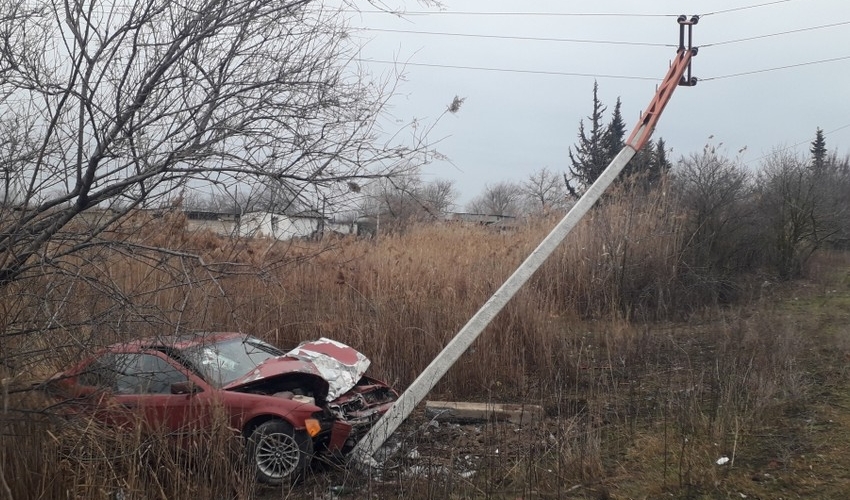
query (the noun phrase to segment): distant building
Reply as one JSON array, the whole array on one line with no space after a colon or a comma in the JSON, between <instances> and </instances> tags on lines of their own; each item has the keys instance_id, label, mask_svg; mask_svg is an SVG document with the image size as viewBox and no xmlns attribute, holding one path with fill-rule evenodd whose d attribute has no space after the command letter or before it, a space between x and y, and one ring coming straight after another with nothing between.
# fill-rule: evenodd
<instances>
[{"instance_id":1,"label":"distant building","mask_svg":"<svg viewBox=\"0 0 850 500\"><path fill-rule=\"evenodd\" d=\"M320 239L329 234L345 235L357 233L356 223L339 223L327 220L315 212L305 212L295 215L288 215L265 212L251 212L242 215L238 227L238 237L265 237L280 240L288 240L298 238Z\"/></svg>"},{"instance_id":2,"label":"distant building","mask_svg":"<svg viewBox=\"0 0 850 500\"><path fill-rule=\"evenodd\" d=\"M505 215L482 214L470 213L445 213L444 220L448 222L455 222L471 224L483 225L487 226L501 223L512 222L516 220L517 217Z\"/></svg>"},{"instance_id":3,"label":"distant building","mask_svg":"<svg viewBox=\"0 0 850 500\"><path fill-rule=\"evenodd\" d=\"M188 210L183 213L186 217L186 227L187 231L192 232L203 230L208 230L216 234L229 237L236 235L238 226L240 221L240 215L236 213L221 212L213 211Z\"/></svg>"}]
</instances>

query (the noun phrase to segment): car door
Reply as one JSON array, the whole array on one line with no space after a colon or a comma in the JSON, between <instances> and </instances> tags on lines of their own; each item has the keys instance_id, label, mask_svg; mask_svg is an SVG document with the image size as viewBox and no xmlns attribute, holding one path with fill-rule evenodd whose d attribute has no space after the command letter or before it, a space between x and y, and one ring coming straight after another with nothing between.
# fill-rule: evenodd
<instances>
[{"instance_id":1,"label":"car door","mask_svg":"<svg viewBox=\"0 0 850 500\"><path fill-rule=\"evenodd\" d=\"M131 426L143 425L146 430L183 433L209 425L209 410L210 388L199 378L161 352L155 351L108 352L95 360L77 379L83 393L102 394L97 398L98 412L101 420L112 425ZM172 383L191 382L195 390L177 394L172 393Z\"/></svg>"},{"instance_id":2,"label":"car door","mask_svg":"<svg viewBox=\"0 0 850 500\"><path fill-rule=\"evenodd\" d=\"M117 378L115 401L125 407L138 409L137 414L143 417L145 425L151 430L183 433L208 427L210 416L209 402L211 398L210 387L183 367L167 357L164 353L156 351L139 352L118 355L118 364L120 372ZM195 389L176 394L172 392L172 384L190 381Z\"/></svg>"}]
</instances>

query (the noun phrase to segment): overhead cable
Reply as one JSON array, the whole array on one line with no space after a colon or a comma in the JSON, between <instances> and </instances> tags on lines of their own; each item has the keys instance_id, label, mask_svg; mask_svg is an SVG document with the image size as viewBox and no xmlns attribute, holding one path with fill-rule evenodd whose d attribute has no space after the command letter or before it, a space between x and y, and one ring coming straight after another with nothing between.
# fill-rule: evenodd
<instances>
[{"instance_id":1,"label":"overhead cable","mask_svg":"<svg viewBox=\"0 0 850 500\"><path fill-rule=\"evenodd\" d=\"M594 78L620 79L635 80L646 80L657 81L659 78L650 77L604 74L536 70L523 70L506 68L479 67L456 65L436 64L392 61L369 59L357 59L357 61L370 63L387 64L401 66L425 67L467 70L510 73L531 74L558 76L589 77Z\"/></svg>"},{"instance_id":2,"label":"overhead cable","mask_svg":"<svg viewBox=\"0 0 850 500\"><path fill-rule=\"evenodd\" d=\"M731 78L755 74L780 70L806 66L826 63L850 59L850 55L844 56L801 63L770 68L756 70L731 74L714 77L700 78L701 82Z\"/></svg>"},{"instance_id":3,"label":"overhead cable","mask_svg":"<svg viewBox=\"0 0 850 500\"><path fill-rule=\"evenodd\" d=\"M570 72L539 70L527 70L508 68L501 68L425 63L392 61L373 59L355 59L360 62L406 66L453 69L509 73L583 77L653 81L657 81L657 78L639 76ZM700 78L699 82L704 82L738 77L780 70L839 61L850 59L850 55L839 57L762 69L724 75L713 77Z\"/></svg>"},{"instance_id":4,"label":"overhead cable","mask_svg":"<svg viewBox=\"0 0 850 500\"><path fill-rule=\"evenodd\" d=\"M718 42L699 45L702 48L707 47L724 45L760 39L783 35L829 28L846 25L850 24L850 20L810 27L791 30L780 32L749 37Z\"/></svg>"},{"instance_id":5,"label":"overhead cable","mask_svg":"<svg viewBox=\"0 0 850 500\"><path fill-rule=\"evenodd\" d=\"M365 27L360 29L367 31L427 35L451 36L462 37L494 39L533 41L540 41L570 43L600 44L617 45L646 46L655 47L678 47L674 44L605 40L578 39L539 37L514 36L508 35L494 35L446 32L419 31L394 29L372 28Z\"/></svg>"},{"instance_id":6,"label":"overhead cable","mask_svg":"<svg viewBox=\"0 0 850 500\"><path fill-rule=\"evenodd\" d=\"M777 149L778 152L783 152L788 150L795 149L803 145L812 143L809 139L802 141L795 144ZM836 128L829 131L824 131L822 135L827 136L839 131L850 128L850 123L841 126ZM745 162L747 164L755 163L768 157L774 153L769 153L763 155L759 157Z\"/></svg>"},{"instance_id":7,"label":"overhead cable","mask_svg":"<svg viewBox=\"0 0 850 500\"><path fill-rule=\"evenodd\" d=\"M600 44L615 45L675 48L677 44L607 40L560 38L552 37L539 37L481 34L449 32L423 31L379 28L362 27L358 30L377 32L440 36L449 36L475 38L492 39L570 43ZM850 25L850 20L796 29L712 43L700 44L701 48L726 45L767 38L836 27Z\"/></svg>"},{"instance_id":8,"label":"overhead cable","mask_svg":"<svg viewBox=\"0 0 850 500\"><path fill-rule=\"evenodd\" d=\"M555 17L671 17L675 18L679 15L671 14L651 14L629 13L579 13L557 12L523 12L519 11L507 12L465 11L398 11L342 9L342 12L366 14L389 14L397 16L419 16L442 15L479 16L532 16Z\"/></svg>"},{"instance_id":9,"label":"overhead cable","mask_svg":"<svg viewBox=\"0 0 850 500\"><path fill-rule=\"evenodd\" d=\"M707 13L701 14L702 17L712 15L722 14L757 8L789 2L793 0L777 0L775 1L747 6L731 8L722 10L715 11Z\"/></svg>"}]
</instances>

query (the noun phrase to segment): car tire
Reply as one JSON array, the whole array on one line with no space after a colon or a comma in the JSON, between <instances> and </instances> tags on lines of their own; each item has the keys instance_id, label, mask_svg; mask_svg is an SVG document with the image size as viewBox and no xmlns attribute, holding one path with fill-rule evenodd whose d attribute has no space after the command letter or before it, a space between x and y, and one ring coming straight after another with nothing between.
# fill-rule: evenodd
<instances>
[{"instance_id":1,"label":"car tire","mask_svg":"<svg viewBox=\"0 0 850 500\"><path fill-rule=\"evenodd\" d=\"M312 441L305 431L296 431L289 423L275 418L258 426L250 435L247 450L251 465L255 470L257 479L261 482L272 485L279 485L289 482L295 482L303 478L308 470L313 450Z\"/></svg>"}]
</instances>

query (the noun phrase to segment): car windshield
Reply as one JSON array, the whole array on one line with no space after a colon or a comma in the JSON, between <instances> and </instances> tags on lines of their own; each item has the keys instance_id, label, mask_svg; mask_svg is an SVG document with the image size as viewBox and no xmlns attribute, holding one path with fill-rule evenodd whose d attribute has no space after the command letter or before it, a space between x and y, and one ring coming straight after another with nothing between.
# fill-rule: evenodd
<instances>
[{"instance_id":1,"label":"car windshield","mask_svg":"<svg viewBox=\"0 0 850 500\"><path fill-rule=\"evenodd\" d=\"M239 337L224 340L214 343L195 346L183 350L183 356L208 382L219 387L222 387L240 378L268 359L285 354L273 346L253 337Z\"/></svg>"}]
</instances>

